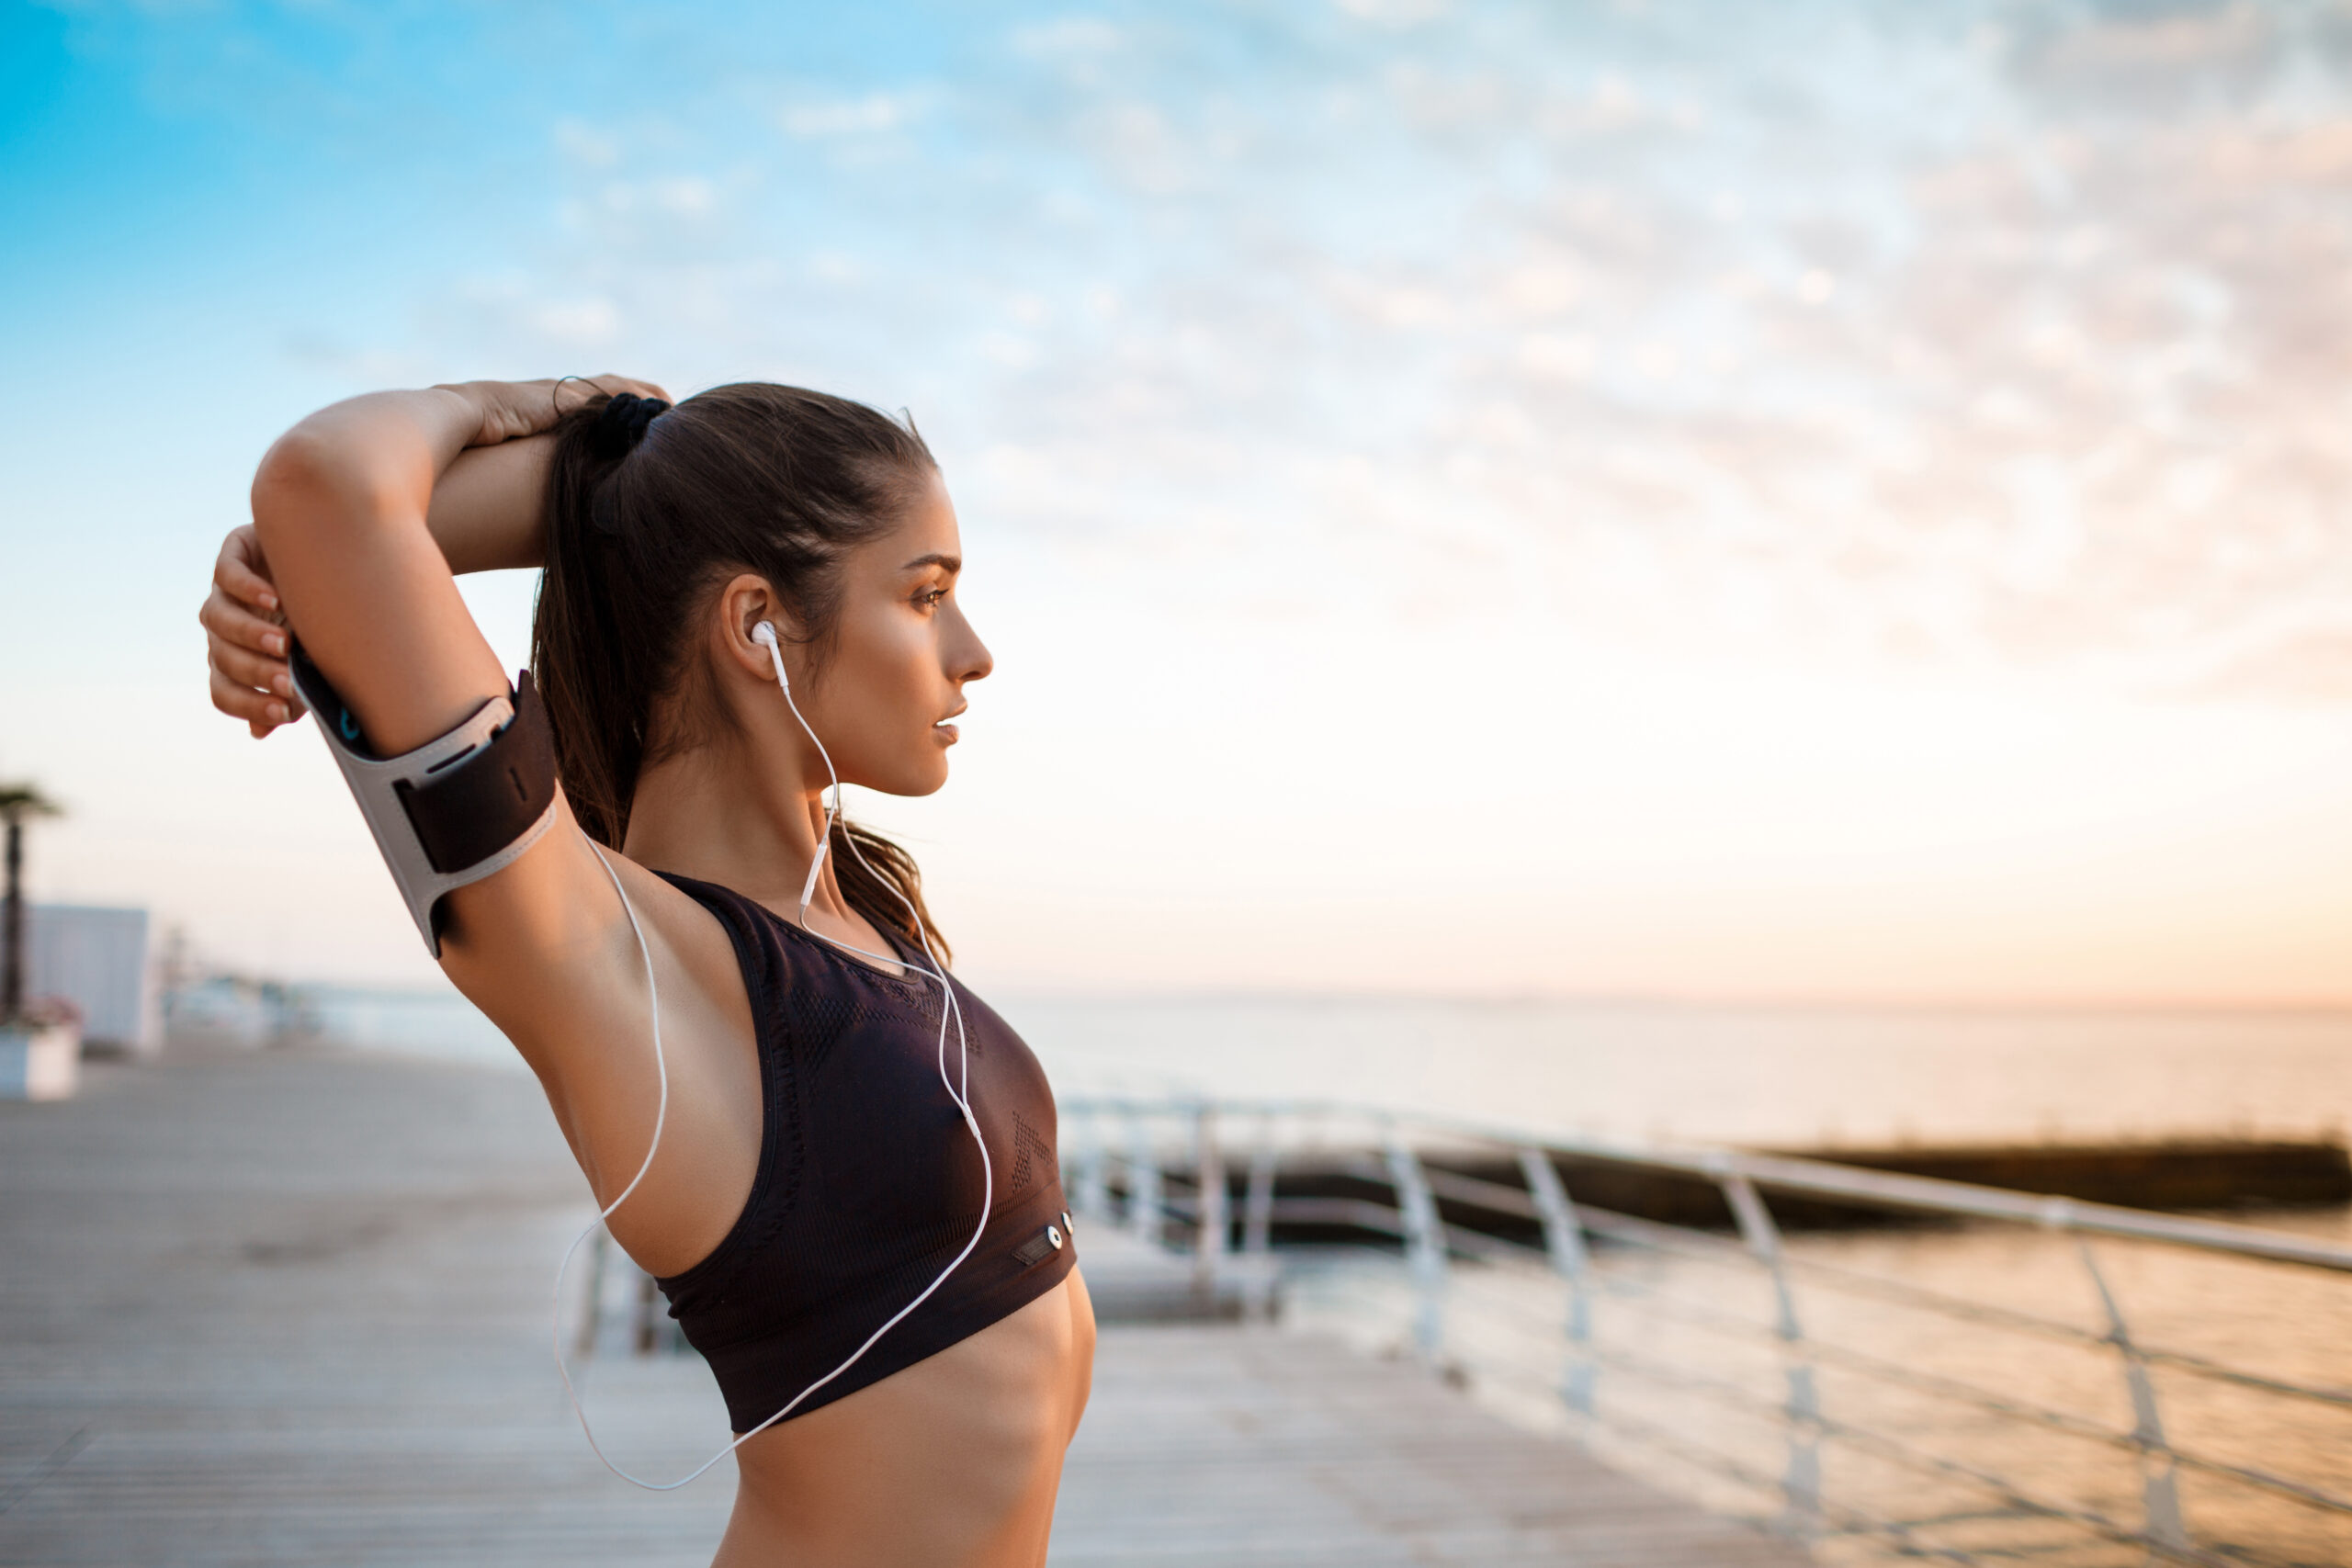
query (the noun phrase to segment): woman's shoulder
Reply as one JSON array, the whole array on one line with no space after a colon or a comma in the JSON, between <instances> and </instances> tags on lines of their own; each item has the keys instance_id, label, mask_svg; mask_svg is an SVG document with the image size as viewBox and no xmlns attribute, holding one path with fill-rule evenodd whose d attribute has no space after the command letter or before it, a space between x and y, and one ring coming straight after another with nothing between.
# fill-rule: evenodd
<instances>
[{"instance_id":1,"label":"woman's shoulder","mask_svg":"<svg viewBox=\"0 0 2352 1568\"><path fill-rule=\"evenodd\" d=\"M775 966L766 952L774 943L762 942L760 907L747 897L723 886L615 856L616 869L629 895L652 919L677 964L700 990L729 998L742 996L757 975Z\"/></svg>"},{"instance_id":2,"label":"woman's shoulder","mask_svg":"<svg viewBox=\"0 0 2352 1568\"><path fill-rule=\"evenodd\" d=\"M567 822L514 865L471 888L460 927L444 942L443 967L458 988L491 1018L542 1074L562 1076L584 1048L589 1065L610 1060L604 1043L646 1027L650 990L659 993L665 1019L682 1003L702 1016L741 1014L747 983L725 912L662 874L597 843Z\"/></svg>"}]
</instances>

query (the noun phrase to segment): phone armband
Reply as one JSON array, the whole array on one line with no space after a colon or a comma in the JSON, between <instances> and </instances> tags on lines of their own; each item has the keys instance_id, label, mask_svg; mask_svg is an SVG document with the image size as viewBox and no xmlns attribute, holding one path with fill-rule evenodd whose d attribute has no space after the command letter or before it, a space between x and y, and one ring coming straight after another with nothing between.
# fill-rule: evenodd
<instances>
[{"instance_id":1,"label":"phone armband","mask_svg":"<svg viewBox=\"0 0 2352 1568\"><path fill-rule=\"evenodd\" d=\"M544 834L554 821L555 768L551 730L529 670L521 671L508 697L492 697L449 732L405 753L383 758L369 749L360 724L297 642L288 650L296 689L311 710L431 953L439 958L443 897L455 889L489 876L512 863Z\"/></svg>"}]
</instances>

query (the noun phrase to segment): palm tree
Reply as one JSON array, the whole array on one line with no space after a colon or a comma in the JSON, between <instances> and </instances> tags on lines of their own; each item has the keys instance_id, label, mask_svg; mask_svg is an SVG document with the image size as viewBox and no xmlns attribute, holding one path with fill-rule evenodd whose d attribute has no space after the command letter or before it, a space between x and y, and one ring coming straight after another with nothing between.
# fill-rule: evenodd
<instances>
[{"instance_id":1,"label":"palm tree","mask_svg":"<svg viewBox=\"0 0 2352 1568\"><path fill-rule=\"evenodd\" d=\"M0 1024L22 1019L25 963L24 908L21 889L23 823L31 817L61 815L62 808L45 797L31 784L0 784L0 819L6 822L6 883L5 930L0 931L0 944L5 944L5 971L0 973Z\"/></svg>"}]
</instances>

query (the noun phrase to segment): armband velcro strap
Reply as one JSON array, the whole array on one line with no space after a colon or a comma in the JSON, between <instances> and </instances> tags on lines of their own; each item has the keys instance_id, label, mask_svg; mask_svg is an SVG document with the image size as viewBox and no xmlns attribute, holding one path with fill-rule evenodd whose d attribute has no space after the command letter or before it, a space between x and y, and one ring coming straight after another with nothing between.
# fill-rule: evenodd
<instances>
[{"instance_id":1,"label":"armband velcro strap","mask_svg":"<svg viewBox=\"0 0 2352 1568\"><path fill-rule=\"evenodd\" d=\"M551 732L529 671L524 671L508 696L491 698L449 733L407 752L389 758L374 754L356 716L296 642L288 652L296 687L312 711L431 953L438 958L442 900L449 891L492 874L521 855L552 824L556 781Z\"/></svg>"},{"instance_id":2,"label":"armband velcro strap","mask_svg":"<svg viewBox=\"0 0 2352 1568\"><path fill-rule=\"evenodd\" d=\"M453 874L478 865L502 851L546 812L554 799L555 773L551 735L530 671L521 671L513 696L514 720L493 733L485 744L430 769L421 781L397 780L393 785L430 865L437 874Z\"/></svg>"}]
</instances>

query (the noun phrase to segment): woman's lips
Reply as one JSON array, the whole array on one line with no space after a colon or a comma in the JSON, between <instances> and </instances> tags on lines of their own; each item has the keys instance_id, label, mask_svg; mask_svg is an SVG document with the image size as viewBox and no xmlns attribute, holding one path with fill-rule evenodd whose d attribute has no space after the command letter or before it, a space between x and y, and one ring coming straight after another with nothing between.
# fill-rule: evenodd
<instances>
[{"instance_id":1,"label":"woman's lips","mask_svg":"<svg viewBox=\"0 0 2352 1568\"><path fill-rule=\"evenodd\" d=\"M934 734L940 737L945 743L954 744L959 738L958 727L951 723L943 721L933 726Z\"/></svg>"}]
</instances>

